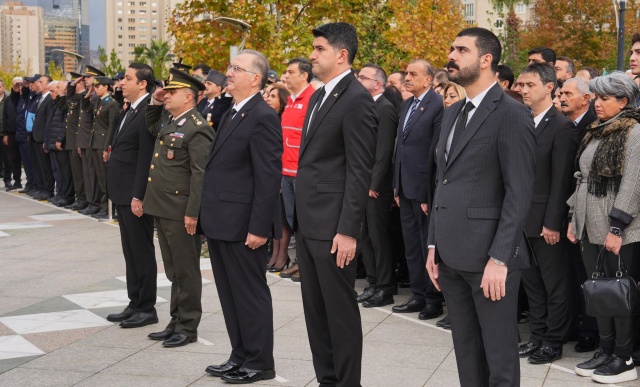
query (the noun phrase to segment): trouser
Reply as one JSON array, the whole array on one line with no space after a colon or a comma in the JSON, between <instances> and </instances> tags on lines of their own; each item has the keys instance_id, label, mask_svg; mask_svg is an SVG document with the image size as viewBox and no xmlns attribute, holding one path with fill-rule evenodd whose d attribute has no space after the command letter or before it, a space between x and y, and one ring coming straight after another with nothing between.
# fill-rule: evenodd
<instances>
[{"instance_id":1,"label":"trouser","mask_svg":"<svg viewBox=\"0 0 640 387\"><path fill-rule=\"evenodd\" d=\"M627 359L632 355L635 335L635 322L636 316L620 317L611 318L594 316L597 322L600 336L600 344L605 354L615 354L622 358ZM597 258L600 252L604 247L599 244L594 244L590 242L587 235L584 236L581 242L583 260L587 273L594 273ZM620 253L626 269L630 275L635 271L633 257L637 254L640 247L640 243L631 243L622 246ZM606 277L615 277L618 266L618 261L616 256L607 250L604 257L604 270Z\"/></svg>"},{"instance_id":2,"label":"trouser","mask_svg":"<svg viewBox=\"0 0 640 387\"><path fill-rule=\"evenodd\" d=\"M516 315L518 295L521 273L518 269L507 273L506 286L506 296L497 302L485 297L480 285L484 273L466 272L453 269L440 259L439 268L439 281L445 297L449 314L460 383L461 387L515 387L520 385L520 367L518 351L518 329Z\"/></svg>"},{"instance_id":3,"label":"trouser","mask_svg":"<svg viewBox=\"0 0 640 387\"><path fill-rule=\"evenodd\" d=\"M153 217L145 214L140 217L133 214L130 205L116 205L122 245L126 268L127 290L130 301L129 306L138 312L149 312L154 310L157 296L157 266L153 238Z\"/></svg>"},{"instance_id":4,"label":"trouser","mask_svg":"<svg viewBox=\"0 0 640 387\"><path fill-rule=\"evenodd\" d=\"M391 255L388 226L393 196L392 190L387 192L381 192L378 198L368 197L365 212L365 219L362 238L362 258L367 274L367 281L370 286L382 290L388 291L392 289L393 259Z\"/></svg>"},{"instance_id":5,"label":"trouser","mask_svg":"<svg viewBox=\"0 0 640 387\"><path fill-rule=\"evenodd\" d=\"M582 257L580 244L576 244L568 243L566 248L568 257L571 262L570 278L571 280L571 294L574 301L572 311L572 322L571 331L568 337L577 336L587 336L595 338L598 334L598 329L596 320L593 316L588 316L585 312L585 305L582 285L588 278L583 261Z\"/></svg>"},{"instance_id":6,"label":"trouser","mask_svg":"<svg viewBox=\"0 0 640 387\"><path fill-rule=\"evenodd\" d=\"M58 187L57 191L62 198L67 199L74 199L74 190L72 174L70 161L68 151L50 151L52 164L54 165L58 172L58 180L56 180Z\"/></svg>"},{"instance_id":7,"label":"trouser","mask_svg":"<svg viewBox=\"0 0 640 387\"><path fill-rule=\"evenodd\" d=\"M199 263L201 247L201 235L188 235L183 221L178 221L154 216L166 276L172 284L171 289L170 311L171 319L166 328L190 337L197 337L197 330L202 314L201 298L202 290L202 281Z\"/></svg>"},{"instance_id":8,"label":"trouser","mask_svg":"<svg viewBox=\"0 0 640 387\"><path fill-rule=\"evenodd\" d=\"M15 134L7 134L8 144L4 146L4 141L2 141L2 145L0 145L3 149L4 167L4 181L10 183L12 178L16 184L21 184L21 161L20 152L18 144L15 140Z\"/></svg>"},{"instance_id":9,"label":"trouser","mask_svg":"<svg viewBox=\"0 0 640 387\"><path fill-rule=\"evenodd\" d=\"M332 241L323 241L306 238L301 229L297 235L297 249L300 272L303 304L307 329L317 380L321 386L360 386L363 337L362 334L361 319L354 288L356 271L355 261L341 269L336 264L336 254L331 254Z\"/></svg>"},{"instance_id":10,"label":"trouser","mask_svg":"<svg viewBox=\"0 0 640 387\"><path fill-rule=\"evenodd\" d=\"M36 168L40 176L40 189L45 192L53 194L55 186L50 158L50 153L45 153L42 142L32 142L32 149L35 156L37 168Z\"/></svg>"},{"instance_id":11,"label":"trouser","mask_svg":"<svg viewBox=\"0 0 640 387\"><path fill-rule=\"evenodd\" d=\"M534 344L546 346L557 350L561 348L568 333L571 322L571 312L572 308L570 286L570 261L566 253L568 240L561 237L559 242L553 245L547 244L543 237L530 237L529 241L537 261L537 265L533 265L522 272L522 280L529 301L531 335L529 341Z\"/></svg>"},{"instance_id":12,"label":"trouser","mask_svg":"<svg viewBox=\"0 0 640 387\"><path fill-rule=\"evenodd\" d=\"M92 149L81 149L82 157L83 175L85 183L85 189L87 202L91 205L96 206L100 205L99 193L96 168L92 154L94 153Z\"/></svg>"},{"instance_id":13,"label":"trouser","mask_svg":"<svg viewBox=\"0 0 640 387\"><path fill-rule=\"evenodd\" d=\"M43 151L41 145L39 149L37 143L31 139L28 144L29 144L29 150L30 158L32 162L32 169L34 177L34 184L35 188L39 191L45 190L44 186L43 177L39 160L39 154Z\"/></svg>"},{"instance_id":14,"label":"trouser","mask_svg":"<svg viewBox=\"0 0 640 387\"><path fill-rule=\"evenodd\" d=\"M36 183L32 163L31 153L30 146L29 142L18 142L18 145L22 162L25 172L27 181L24 188L36 188Z\"/></svg>"},{"instance_id":15,"label":"trouser","mask_svg":"<svg viewBox=\"0 0 640 387\"><path fill-rule=\"evenodd\" d=\"M264 370L274 368L273 347L274 343L272 298L266 277L265 266L267 262L267 250L266 245L254 250L247 247L244 241L236 242L208 239L208 243L211 254L211 263L217 289L232 350L229 360L245 368L256 370Z\"/></svg>"},{"instance_id":16,"label":"trouser","mask_svg":"<svg viewBox=\"0 0 640 387\"><path fill-rule=\"evenodd\" d=\"M400 197L400 212L402 228L402 232L405 246L405 252L409 273L411 290L415 299L424 300L428 303L441 304L443 300L442 293L435 288L428 276L426 269L426 245L428 226L427 217L422 210L418 201L414 199L408 199L401 192Z\"/></svg>"},{"instance_id":17,"label":"trouser","mask_svg":"<svg viewBox=\"0 0 640 387\"><path fill-rule=\"evenodd\" d=\"M108 199L106 191L106 163L103 158L103 151L100 149L93 149L89 151L96 174L97 187L96 185L97 192L98 204L101 212L108 213Z\"/></svg>"},{"instance_id":18,"label":"trouser","mask_svg":"<svg viewBox=\"0 0 640 387\"><path fill-rule=\"evenodd\" d=\"M68 151L69 155L69 159L72 176L74 190L75 192L76 201L82 203L86 202L85 185L84 183L82 159L78 153L77 148Z\"/></svg>"}]
</instances>

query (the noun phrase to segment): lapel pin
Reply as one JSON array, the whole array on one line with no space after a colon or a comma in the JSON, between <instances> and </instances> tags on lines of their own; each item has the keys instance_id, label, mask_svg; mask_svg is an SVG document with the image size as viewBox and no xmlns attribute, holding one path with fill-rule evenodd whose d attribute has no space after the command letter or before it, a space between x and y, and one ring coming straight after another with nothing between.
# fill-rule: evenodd
<instances>
[{"instance_id":1,"label":"lapel pin","mask_svg":"<svg viewBox=\"0 0 640 387\"><path fill-rule=\"evenodd\" d=\"M242 113L241 116L242 119L245 115L245 113Z\"/></svg>"},{"instance_id":2,"label":"lapel pin","mask_svg":"<svg viewBox=\"0 0 640 387\"><path fill-rule=\"evenodd\" d=\"M334 97L337 98L339 94L340 93L337 93L333 94Z\"/></svg>"},{"instance_id":3,"label":"lapel pin","mask_svg":"<svg viewBox=\"0 0 640 387\"><path fill-rule=\"evenodd\" d=\"M421 107L420 110L423 111L424 111L424 107Z\"/></svg>"}]
</instances>

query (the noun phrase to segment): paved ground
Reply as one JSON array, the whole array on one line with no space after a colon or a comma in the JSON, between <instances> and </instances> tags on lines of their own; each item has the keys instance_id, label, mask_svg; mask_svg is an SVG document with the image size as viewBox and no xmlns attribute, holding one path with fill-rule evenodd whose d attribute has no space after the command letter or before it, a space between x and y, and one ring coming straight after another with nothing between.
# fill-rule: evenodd
<instances>
[{"instance_id":1,"label":"paved ground","mask_svg":"<svg viewBox=\"0 0 640 387\"><path fill-rule=\"evenodd\" d=\"M145 338L149 332L163 329L168 320L169 284L163 274L159 274L158 302L159 324L132 330L122 329L103 318L108 314L122 309L127 302L124 278L125 271L117 225L94 220L15 193L6 193L0 187L0 386L117 386L124 385L193 386L226 384L204 372L207 365L224 362L228 357L230 347L208 259L201 259L203 278L203 315L197 343L175 349L164 349L160 343ZM372 309L361 308L364 338L362 386L458 386L457 371L450 332L435 327L435 320L419 321L416 314L404 315L392 314L389 307ZM274 307L275 349L277 378L260 384L278 386L316 386L306 332L299 285L268 274ZM571 343L564 347L565 357L552 365L533 366L521 361L522 386L590 386L595 384L574 374L573 366L592 354L576 354ZM408 289L401 289L396 301L404 301L409 295ZM366 283L359 279L356 290L361 291ZM521 326L523 339L527 339L526 324ZM159 273L164 272L158 248ZM640 382L624 384L640 387Z\"/></svg>"}]
</instances>

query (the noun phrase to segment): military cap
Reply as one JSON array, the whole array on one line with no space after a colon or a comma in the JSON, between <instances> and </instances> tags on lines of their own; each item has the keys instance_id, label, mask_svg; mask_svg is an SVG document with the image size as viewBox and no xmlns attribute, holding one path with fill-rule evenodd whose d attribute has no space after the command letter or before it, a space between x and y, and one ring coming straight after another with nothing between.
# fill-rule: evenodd
<instances>
[{"instance_id":1,"label":"military cap","mask_svg":"<svg viewBox=\"0 0 640 387\"><path fill-rule=\"evenodd\" d=\"M124 79L124 72L120 71L116 73L116 74L112 79L115 81Z\"/></svg>"},{"instance_id":2,"label":"military cap","mask_svg":"<svg viewBox=\"0 0 640 387\"><path fill-rule=\"evenodd\" d=\"M104 76L96 76L94 80L93 85L107 85L112 86L114 83L112 79L108 77Z\"/></svg>"},{"instance_id":3,"label":"military cap","mask_svg":"<svg viewBox=\"0 0 640 387\"><path fill-rule=\"evenodd\" d=\"M164 81L159 79L155 79L155 85L156 87L163 88L164 84Z\"/></svg>"},{"instance_id":4,"label":"military cap","mask_svg":"<svg viewBox=\"0 0 640 387\"><path fill-rule=\"evenodd\" d=\"M84 75L74 72L70 72L71 80L75 80L83 76Z\"/></svg>"},{"instance_id":5,"label":"military cap","mask_svg":"<svg viewBox=\"0 0 640 387\"><path fill-rule=\"evenodd\" d=\"M192 67L192 66L185 64L184 65L181 61L179 62L174 62L173 64L173 68L187 72L188 71L193 68Z\"/></svg>"},{"instance_id":6,"label":"military cap","mask_svg":"<svg viewBox=\"0 0 640 387\"><path fill-rule=\"evenodd\" d=\"M269 70L267 78L268 78L268 82L272 83L280 81L275 71L273 70Z\"/></svg>"},{"instance_id":7,"label":"military cap","mask_svg":"<svg viewBox=\"0 0 640 387\"><path fill-rule=\"evenodd\" d=\"M168 80L168 84L162 89L167 90L183 88L190 88L197 92L202 91L206 88L203 83L194 77L184 72L174 68L171 68Z\"/></svg>"},{"instance_id":8,"label":"military cap","mask_svg":"<svg viewBox=\"0 0 640 387\"><path fill-rule=\"evenodd\" d=\"M34 82L39 80L41 76L40 74L35 74L34 76L30 77L24 77L24 80L30 82Z\"/></svg>"},{"instance_id":9,"label":"military cap","mask_svg":"<svg viewBox=\"0 0 640 387\"><path fill-rule=\"evenodd\" d=\"M205 80L213 83L223 88L225 88L227 84L227 79L225 75L213 69L209 71Z\"/></svg>"},{"instance_id":10,"label":"military cap","mask_svg":"<svg viewBox=\"0 0 640 387\"><path fill-rule=\"evenodd\" d=\"M105 76L105 74L100 70L92 66L87 65L86 67L84 76L89 76L87 77L96 76Z\"/></svg>"}]
</instances>

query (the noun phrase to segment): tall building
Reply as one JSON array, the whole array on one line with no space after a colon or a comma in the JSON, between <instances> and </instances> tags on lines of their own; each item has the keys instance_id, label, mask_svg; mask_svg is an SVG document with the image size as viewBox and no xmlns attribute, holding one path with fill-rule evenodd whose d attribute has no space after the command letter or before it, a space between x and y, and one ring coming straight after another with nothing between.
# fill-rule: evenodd
<instances>
[{"instance_id":1,"label":"tall building","mask_svg":"<svg viewBox=\"0 0 640 387\"><path fill-rule=\"evenodd\" d=\"M85 63L88 63L90 53L89 36L89 0L38 0L37 4L44 9L46 31L52 36L58 36L66 42L68 42L70 37L70 26L72 23L76 30L75 35L75 45L64 44L66 50L77 53L85 57ZM45 39L45 55L47 62L52 59L59 66L64 60L65 66L65 71L75 71L76 67L76 61L73 57L64 55L64 57L60 54L51 54L52 49L60 48L61 42L49 39Z\"/></svg>"},{"instance_id":2,"label":"tall building","mask_svg":"<svg viewBox=\"0 0 640 387\"><path fill-rule=\"evenodd\" d=\"M480 27L492 30L495 34L500 34L504 28L503 23L504 19L507 15L507 10L496 10L491 0L460 0L463 10L463 16L465 21L469 24L474 24ZM535 0L530 0L528 5L521 3L516 3L515 8L516 16L521 19L523 28L526 23L532 18Z\"/></svg>"},{"instance_id":3,"label":"tall building","mask_svg":"<svg viewBox=\"0 0 640 387\"><path fill-rule=\"evenodd\" d=\"M3 68L10 70L16 65L21 71L30 74L37 72L44 73L44 15L42 7L26 6L18 1L6 1L0 8L0 62Z\"/></svg>"},{"instance_id":4,"label":"tall building","mask_svg":"<svg viewBox=\"0 0 640 387\"><path fill-rule=\"evenodd\" d=\"M73 18L52 16L45 17L44 25L45 67L52 61L65 72L78 71L78 63L76 58L69 55L65 55L61 53L57 53L53 50L62 50L74 52L78 52L78 40L79 30L76 22Z\"/></svg>"},{"instance_id":5,"label":"tall building","mask_svg":"<svg viewBox=\"0 0 640 387\"><path fill-rule=\"evenodd\" d=\"M148 46L152 40L171 41L170 36L167 31L167 22L174 6L182 1L176 0L155 0L151 1L115 0L106 0L106 50L108 55L114 49L125 66L132 62L135 55L134 50L135 46Z\"/></svg>"}]
</instances>

